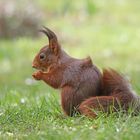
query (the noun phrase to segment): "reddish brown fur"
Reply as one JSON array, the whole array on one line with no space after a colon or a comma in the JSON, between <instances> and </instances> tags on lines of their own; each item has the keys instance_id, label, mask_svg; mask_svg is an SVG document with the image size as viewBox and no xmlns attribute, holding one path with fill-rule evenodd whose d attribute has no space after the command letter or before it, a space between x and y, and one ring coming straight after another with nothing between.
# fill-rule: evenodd
<instances>
[{"instance_id":1,"label":"reddish brown fur","mask_svg":"<svg viewBox=\"0 0 140 140\"><path fill-rule=\"evenodd\" d=\"M80 112L80 113L90 117L96 117L97 115L96 110L101 111L109 113L110 111L110 107L113 107L113 111L117 111L121 108L127 111L131 103L136 104L135 108L139 108L139 97L134 94L128 81L124 77L113 70L104 70L102 75L99 70L96 66L92 64L92 60L89 57L85 59L76 59L71 57L62 50L57 40L56 35L52 31L47 28L41 31L47 35L49 39L49 45L43 47L40 51L36 56L33 62L33 67L39 70L32 75L37 80L42 80L54 88L61 89L61 104L64 111L66 115L73 116L76 110Z\"/></svg>"}]
</instances>

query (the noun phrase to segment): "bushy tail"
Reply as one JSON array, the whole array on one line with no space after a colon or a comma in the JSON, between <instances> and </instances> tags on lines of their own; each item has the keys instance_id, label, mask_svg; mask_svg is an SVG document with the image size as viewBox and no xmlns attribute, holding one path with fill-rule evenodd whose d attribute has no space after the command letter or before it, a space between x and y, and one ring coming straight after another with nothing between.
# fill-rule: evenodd
<instances>
[{"instance_id":1,"label":"bushy tail","mask_svg":"<svg viewBox=\"0 0 140 140\"><path fill-rule=\"evenodd\" d=\"M100 96L92 97L88 99L81 103L81 104L79 107L79 109L80 113L90 117L95 117L99 114L96 113L96 111L100 111L108 113L110 113L110 108L112 108L111 111L115 112L121 110L121 109L127 112L130 106L134 105L133 106L135 112L139 112L140 110L140 105L139 98L135 95L131 89L131 86L128 80L125 79L124 76L118 73L114 70L110 69L110 70L105 69L104 71L103 69L103 81L102 79L103 85L103 90Z\"/></svg>"},{"instance_id":2,"label":"bushy tail","mask_svg":"<svg viewBox=\"0 0 140 140\"><path fill-rule=\"evenodd\" d=\"M103 78L102 82L103 86L103 95L111 95L111 94L115 92L113 91L121 91L119 92L123 91L123 93L126 93L131 92L131 86L128 80L121 74L120 74L114 70L112 69L104 69L103 72Z\"/></svg>"}]
</instances>

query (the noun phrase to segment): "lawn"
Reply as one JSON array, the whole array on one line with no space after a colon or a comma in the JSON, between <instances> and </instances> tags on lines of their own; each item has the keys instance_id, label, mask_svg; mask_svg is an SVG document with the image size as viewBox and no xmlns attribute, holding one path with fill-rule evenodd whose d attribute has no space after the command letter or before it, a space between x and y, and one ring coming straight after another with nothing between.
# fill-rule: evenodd
<instances>
[{"instance_id":1,"label":"lawn","mask_svg":"<svg viewBox=\"0 0 140 140\"><path fill-rule=\"evenodd\" d=\"M48 42L47 38L44 35L39 38L21 38L9 40L3 39L0 40L0 139L36 139L59 140L103 140L139 140L140 136L140 115L131 117L131 114L127 115L119 113L120 114L112 114L105 118L105 114L101 114L97 119L89 119L83 116L69 117L64 116L61 109L59 91L53 89L46 85L46 83L34 81L31 76L34 71L31 66L33 58L40 48ZM50 17L48 19L44 24L56 32L64 50L68 52L72 56L78 58L83 58L90 55L94 63L102 70L102 68L113 68L126 75L131 82L135 91L140 95L140 63L140 27L139 29L140 21L140 1L134 0L129 0L109 1L103 0L95 3L97 8L95 13L91 16L84 15L85 13L76 15L72 13L64 16ZM39 5L43 4L43 0Z\"/></svg>"}]
</instances>

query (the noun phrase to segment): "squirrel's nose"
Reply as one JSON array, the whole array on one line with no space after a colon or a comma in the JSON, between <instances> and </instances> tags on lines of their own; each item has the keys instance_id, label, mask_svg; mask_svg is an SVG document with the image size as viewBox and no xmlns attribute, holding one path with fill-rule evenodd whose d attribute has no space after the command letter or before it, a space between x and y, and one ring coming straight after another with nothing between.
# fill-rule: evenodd
<instances>
[{"instance_id":1,"label":"squirrel's nose","mask_svg":"<svg viewBox=\"0 0 140 140\"><path fill-rule=\"evenodd\" d=\"M37 65L33 63L32 66L33 68L37 68Z\"/></svg>"}]
</instances>

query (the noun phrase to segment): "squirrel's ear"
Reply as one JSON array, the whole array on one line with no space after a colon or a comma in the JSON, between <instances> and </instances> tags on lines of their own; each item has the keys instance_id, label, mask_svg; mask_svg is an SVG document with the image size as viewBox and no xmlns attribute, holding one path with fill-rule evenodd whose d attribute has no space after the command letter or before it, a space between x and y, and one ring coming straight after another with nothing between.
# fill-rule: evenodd
<instances>
[{"instance_id":1,"label":"squirrel's ear","mask_svg":"<svg viewBox=\"0 0 140 140\"><path fill-rule=\"evenodd\" d=\"M60 46L58 42L57 37L54 32L53 32L48 28L43 26L44 29L40 30L40 32L42 32L46 35L47 35L49 42L49 47L51 48L55 55L57 55L60 49Z\"/></svg>"}]
</instances>

